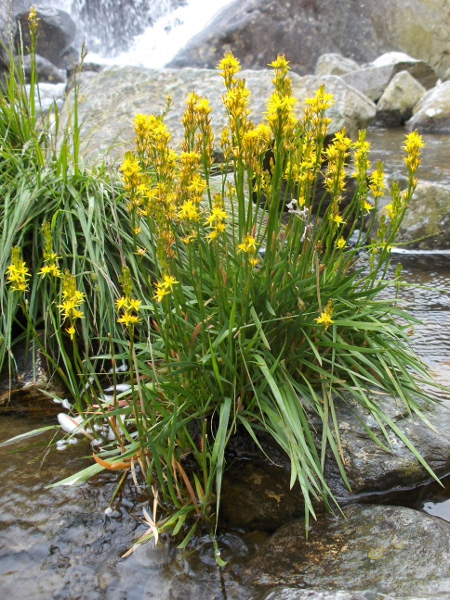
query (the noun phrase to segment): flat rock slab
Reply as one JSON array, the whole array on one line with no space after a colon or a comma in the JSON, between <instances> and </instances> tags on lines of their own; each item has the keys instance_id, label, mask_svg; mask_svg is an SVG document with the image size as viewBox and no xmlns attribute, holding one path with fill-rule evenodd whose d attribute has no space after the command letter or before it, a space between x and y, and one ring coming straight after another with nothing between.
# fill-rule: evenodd
<instances>
[{"instance_id":1,"label":"flat rock slab","mask_svg":"<svg viewBox=\"0 0 450 600\"><path fill-rule=\"evenodd\" d=\"M387 598L435 598L450 599L450 525L445 521L408 508L387 506L356 505L345 508L345 516L332 516L322 517L310 527L308 541L305 537L305 520L296 520L282 527L264 543L242 572L241 577L244 583L260 589L260 599L281 600L310 598L306 595L286 595L285 590L278 595L266 588L281 586L290 586L303 590L339 590L373 592L373 596L356 595L344 597L335 596L336 600L365 599L378 600L377 594L387 594Z\"/></svg>"}]
</instances>

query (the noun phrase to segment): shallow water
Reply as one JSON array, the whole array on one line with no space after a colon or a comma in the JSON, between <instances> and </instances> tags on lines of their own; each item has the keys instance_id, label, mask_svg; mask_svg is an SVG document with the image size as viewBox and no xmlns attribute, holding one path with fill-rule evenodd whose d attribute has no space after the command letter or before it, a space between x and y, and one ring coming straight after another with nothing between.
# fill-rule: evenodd
<instances>
[{"instance_id":1,"label":"shallow water","mask_svg":"<svg viewBox=\"0 0 450 600\"><path fill-rule=\"evenodd\" d=\"M407 174L403 160L404 152L400 149L404 143L406 132L403 127L389 129L371 128L368 132L368 138L372 146L371 161L374 166L378 160L385 163L386 173L390 174L397 171ZM423 151L423 159L418 171L419 179L439 182L444 185L450 185L450 141L448 135L432 134L424 134L423 138L426 145Z\"/></svg>"}]
</instances>

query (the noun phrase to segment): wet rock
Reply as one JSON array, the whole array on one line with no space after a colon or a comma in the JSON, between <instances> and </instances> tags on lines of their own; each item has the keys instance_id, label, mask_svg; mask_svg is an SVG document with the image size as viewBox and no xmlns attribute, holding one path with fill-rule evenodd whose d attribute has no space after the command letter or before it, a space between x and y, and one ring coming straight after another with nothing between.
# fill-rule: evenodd
<instances>
[{"instance_id":1,"label":"wet rock","mask_svg":"<svg viewBox=\"0 0 450 600\"><path fill-rule=\"evenodd\" d=\"M79 93L84 99L78 106L79 119L83 124L82 132L83 144L82 148L85 158L97 160L111 150L110 155L113 159L122 157L125 151L133 147L134 138L133 119L137 113L159 114L166 108L166 96L172 96L173 104L165 119L173 134L172 144L179 148L185 134L181 122L187 95L194 90L200 95L208 98L213 106L212 121L216 139L227 120L222 98L225 89L220 76L216 70L196 69L146 69L139 67L112 67L104 70L96 76L81 76ZM298 118L302 116L305 98L313 96L321 85L325 84L327 91L334 94L336 101L328 114L333 121L330 128L331 134L345 126L349 135L356 138L359 129L366 127L375 116L375 107L371 101L335 76L317 77L311 76L302 78L292 73L293 94L298 100L296 108ZM251 92L250 103L253 110L253 120L258 123L266 110L266 102L273 90L272 73L268 69L264 71L245 70L240 75L246 80Z\"/></svg>"},{"instance_id":2,"label":"wet rock","mask_svg":"<svg viewBox=\"0 0 450 600\"><path fill-rule=\"evenodd\" d=\"M167 66L174 67L184 67L189 66L213 68L222 57L225 50L232 49L245 68L263 68L276 57L277 53L284 53L291 62L293 70L301 74L313 73L318 58L325 53L339 53L356 61L360 64L370 62L387 50L397 50L411 54L428 63L441 75L450 65L450 57L448 53L448 32L450 25L450 15L444 0L368 0L362 4L347 0L340 1L338 8L332 6L328 0L304 0L296 2L289 0L237 0L223 9L203 31L193 38L187 44Z\"/></svg>"},{"instance_id":3,"label":"wet rock","mask_svg":"<svg viewBox=\"0 0 450 600\"><path fill-rule=\"evenodd\" d=\"M62 10L53 7L37 6L36 9L37 16L40 20L38 24L38 37L36 47L37 53L48 60L56 66L59 66L59 60L74 41L76 32L76 25L68 13ZM24 47L30 47L31 44L28 24L29 8L16 15L16 19L20 26L21 34L16 32L15 43L19 48L22 37Z\"/></svg>"},{"instance_id":4,"label":"wet rock","mask_svg":"<svg viewBox=\"0 0 450 600\"><path fill-rule=\"evenodd\" d=\"M14 348L14 355L16 372L9 378L6 366L0 376L0 412L21 412L36 416L55 415L60 409L44 391L63 396L65 393L63 385L57 376L53 374L54 368L49 365L45 356L38 348L34 355L31 349L27 354L24 343Z\"/></svg>"},{"instance_id":5,"label":"wet rock","mask_svg":"<svg viewBox=\"0 0 450 600\"><path fill-rule=\"evenodd\" d=\"M329 75L333 75L340 76L359 69L358 63L337 53L327 53L320 56L316 64L315 73L316 76Z\"/></svg>"},{"instance_id":6,"label":"wet rock","mask_svg":"<svg viewBox=\"0 0 450 600\"><path fill-rule=\"evenodd\" d=\"M345 469L351 488L352 494L367 494L414 486L430 480L430 475L396 434L388 429L390 451L383 450L371 437L368 430L386 444L386 440L376 419L354 401L347 399L346 404L336 401L336 411L340 438L345 464ZM436 474L443 476L450 471L450 408L444 404L431 403L424 414L435 429L428 427L421 419L410 415L401 401L384 394L372 395L372 400L380 409L406 436ZM335 495L344 500L350 496L343 482L334 461L329 460L326 467L326 474L329 484Z\"/></svg>"},{"instance_id":7,"label":"wet rock","mask_svg":"<svg viewBox=\"0 0 450 600\"><path fill-rule=\"evenodd\" d=\"M39 82L44 83L43 82L55 84L60 83L65 83L67 79L66 71L56 68L50 61L36 54L35 61ZM31 79L31 75L32 63L30 54L23 57L22 63L27 83L29 83Z\"/></svg>"},{"instance_id":8,"label":"wet rock","mask_svg":"<svg viewBox=\"0 0 450 600\"><path fill-rule=\"evenodd\" d=\"M432 68L424 62L413 58L403 53L395 52L390 52L380 56L374 61L362 67L358 70L350 72L342 76L345 82L354 87L366 95L375 102L379 100L385 91L393 77L398 73L402 71L407 71L427 89L433 87L436 83L437 77Z\"/></svg>"},{"instance_id":9,"label":"wet rock","mask_svg":"<svg viewBox=\"0 0 450 600\"><path fill-rule=\"evenodd\" d=\"M335 590L335 595L310 597L343 600L378 600L379 596L390 598L450 598L450 572L448 562L450 551L450 525L441 520L408 508L386 506L356 505L344 508L345 517L340 515L322 517L310 527L308 541L305 536L305 524L303 520L289 522L267 540L246 566L241 575L243 583L258 587L262 591L257 599L274 600L294 600L310 598L306 593L329 593ZM268 593L267 587L290 586L303 590L291 590L281 589ZM352 595L346 596L337 595L343 590Z\"/></svg>"},{"instance_id":10,"label":"wet rock","mask_svg":"<svg viewBox=\"0 0 450 600\"><path fill-rule=\"evenodd\" d=\"M383 127L393 127L403 125L412 115L413 108L426 93L426 89L407 71L401 71L394 76L382 95L377 105L377 110L374 124Z\"/></svg>"},{"instance_id":11,"label":"wet rock","mask_svg":"<svg viewBox=\"0 0 450 600\"><path fill-rule=\"evenodd\" d=\"M228 526L255 530L272 531L292 518L302 516L304 512L304 502L299 485L290 490L290 466L286 457L274 464L266 461L259 455L249 460L241 460L234 464L224 475L223 488L221 503L221 517Z\"/></svg>"},{"instance_id":12,"label":"wet rock","mask_svg":"<svg viewBox=\"0 0 450 600\"><path fill-rule=\"evenodd\" d=\"M450 249L450 187L420 180L396 237L397 244L408 243L408 248L413 248L425 250L444 249ZM380 213L389 201L385 200L380 205Z\"/></svg>"},{"instance_id":13,"label":"wet rock","mask_svg":"<svg viewBox=\"0 0 450 600\"><path fill-rule=\"evenodd\" d=\"M263 600L400 600L398 596L389 595L372 591L359 591L329 590L325 591L311 590L303 590L295 588L284 587L280 587L267 595ZM435 595L432 596L423 594L419 597L415 596L402 596L401 600L438 600ZM445 600L449 596L440 594L439 597L441 600Z\"/></svg>"},{"instance_id":14,"label":"wet rock","mask_svg":"<svg viewBox=\"0 0 450 600\"><path fill-rule=\"evenodd\" d=\"M444 83L428 91L414 108L413 112L413 116L407 124L408 131L412 131L416 129L421 133L450 133L450 81L445 81Z\"/></svg>"}]
</instances>

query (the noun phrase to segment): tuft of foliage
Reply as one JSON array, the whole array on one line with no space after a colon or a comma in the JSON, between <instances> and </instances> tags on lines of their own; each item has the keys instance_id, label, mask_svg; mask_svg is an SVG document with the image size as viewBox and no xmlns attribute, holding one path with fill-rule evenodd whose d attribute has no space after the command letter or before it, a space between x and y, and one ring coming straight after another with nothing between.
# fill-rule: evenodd
<instances>
[{"instance_id":1,"label":"tuft of foliage","mask_svg":"<svg viewBox=\"0 0 450 600\"><path fill-rule=\"evenodd\" d=\"M332 455L346 481L336 402L358 402L378 421L382 435L374 439L387 450L390 446L389 429L398 435L431 474L421 455L377 404L377 392L387 393L423 419L424 383L433 384L424 365L411 349L408 331L413 319L402 311L385 278L394 239L416 186L422 140L416 131L407 137L404 148L409 180L407 190L392 189L392 199L377 223L371 216L385 192L383 164L371 168L365 132L353 143L342 130L327 144L331 97L322 87L305 105L302 119L295 118L288 61L281 55L272 63L274 90L260 125L251 122L250 95L236 58L228 53L218 66L225 85L223 100L230 119L219 140L225 163L215 168L211 105L194 92L187 98L184 118L185 139L181 153L170 147L171 136L162 116L136 116L136 151L127 154L121 168L121 181L104 167L92 172L79 165L79 126L68 133L58 151L50 140L57 109L38 126L26 114L34 105L17 75L11 74L8 94L0 95L0 133L4 161L1 166L0 271L11 283L1 296L3 342L0 359L12 354L13 339L37 337L43 329L47 353L67 382L84 422L68 429L97 438L95 464L59 483L80 483L104 469L123 471L144 482L153 497L153 514L145 514L150 529L140 542L166 531L183 535L182 547L187 545L199 527L207 523L213 537L219 521L221 489L228 442L239 426L264 452L260 433L268 433L291 459L291 485L301 485L307 523L316 503L334 499L323 474L326 460ZM94 367L104 361L125 362L128 387L118 387L118 368L112 368L112 396L98 394L99 379ZM345 197L348 178L354 179L357 189L350 199ZM312 430L311 414L322 421L322 432ZM95 430L109 429L109 440ZM98 385L85 385L92 376Z\"/></svg>"}]
</instances>

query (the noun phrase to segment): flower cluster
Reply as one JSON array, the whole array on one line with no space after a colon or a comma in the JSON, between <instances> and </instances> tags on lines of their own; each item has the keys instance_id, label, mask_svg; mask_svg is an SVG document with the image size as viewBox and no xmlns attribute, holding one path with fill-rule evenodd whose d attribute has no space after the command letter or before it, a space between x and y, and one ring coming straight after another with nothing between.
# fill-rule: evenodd
<instances>
[{"instance_id":1,"label":"flower cluster","mask_svg":"<svg viewBox=\"0 0 450 600\"><path fill-rule=\"evenodd\" d=\"M139 323L140 319L138 315L142 303L140 300L132 298L133 286L130 271L128 267L124 266L122 272L122 279L121 279L124 295L116 301L117 310L120 315L117 322L122 324L129 328Z\"/></svg>"},{"instance_id":2,"label":"flower cluster","mask_svg":"<svg viewBox=\"0 0 450 600\"><path fill-rule=\"evenodd\" d=\"M421 162L421 150L425 145L423 139L416 130L408 135L406 136L406 140L405 145L401 148L406 151L407 155L404 159L406 165L410 174L413 176Z\"/></svg>"},{"instance_id":3,"label":"flower cluster","mask_svg":"<svg viewBox=\"0 0 450 600\"><path fill-rule=\"evenodd\" d=\"M29 270L22 258L21 248L19 246L15 246L12 250L11 264L7 267L8 281L11 286L11 290L23 293L29 291L28 282L27 280L31 277Z\"/></svg>"},{"instance_id":4,"label":"flower cluster","mask_svg":"<svg viewBox=\"0 0 450 600\"><path fill-rule=\"evenodd\" d=\"M44 239L44 252L43 250L44 265L38 273L43 277L47 275L57 278L62 276L58 263L59 257L53 250L53 243L50 224L47 222L43 222L42 231Z\"/></svg>"},{"instance_id":5,"label":"flower cluster","mask_svg":"<svg viewBox=\"0 0 450 600\"><path fill-rule=\"evenodd\" d=\"M174 276L166 275L163 276L162 281L156 284L156 293L154 298L157 302L161 302L165 296L170 294L173 290L173 286L179 283Z\"/></svg>"},{"instance_id":6,"label":"flower cluster","mask_svg":"<svg viewBox=\"0 0 450 600\"><path fill-rule=\"evenodd\" d=\"M223 202L222 198L220 194L216 194L214 198L214 204L212 208L209 216L205 221L206 225L211 228L211 232L207 235L207 239L210 241L214 240L220 236L221 234L225 232L227 226L226 221L228 218L227 212L224 209Z\"/></svg>"},{"instance_id":7,"label":"flower cluster","mask_svg":"<svg viewBox=\"0 0 450 600\"><path fill-rule=\"evenodd\" d=\"M76 277L66 270L62 276L62 304L57 306L59 309L64 320L68 319L70 323L69 327L66 330L73 340L76 332L75 324L78 319L84 318L83 312L80 309L85 300L85 294L76 289Z\"/></svg>"},{"instance_id":8,"label":"flower cluster","mask_svg":"<svg viewBox=\"0 0 450 600\"><path fill-rule=\"evenodd\" d=\"M330 325L334 323L332 318L334 310L333 307L332 299L330 298L324 311L322 311L320 317L315 319L318 325L323 325L326 331Z\"/></svg>"}]
</instances>

